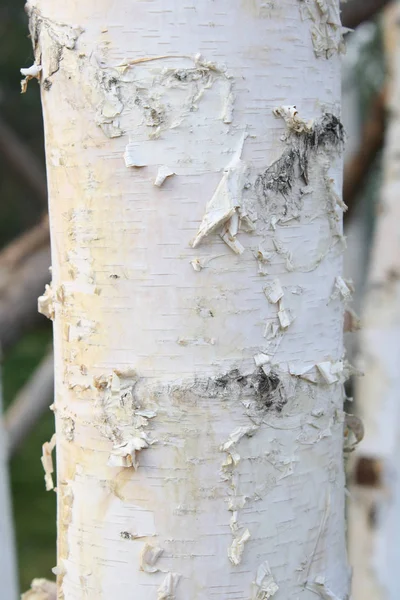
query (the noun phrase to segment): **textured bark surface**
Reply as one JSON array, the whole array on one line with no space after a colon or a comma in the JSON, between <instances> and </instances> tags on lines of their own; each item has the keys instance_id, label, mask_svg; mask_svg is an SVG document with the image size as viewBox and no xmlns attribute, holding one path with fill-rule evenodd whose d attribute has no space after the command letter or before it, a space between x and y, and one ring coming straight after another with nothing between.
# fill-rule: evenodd
<instances>
[{"instance_id":1,"label":"textured bark surface","mask_svg":"<svg viewBox=\"0 0 400 600\"><path fill-rule=\"evenodd\" d=\"M341 149L339 51L342 46L337 4L285 0L277 3L237 0L183 2L90 0L71 4L40 0L30 9L31 32L41 70L50 206L54 286L46 292L47 314L54 316L59 533L57 571L60 597L68 600L121 598L203 600L207 599L326 598L347 599L348 583L344 533L342 342L343 301L351 292L340 276L342 260L341 203L336 191L341 187Z\"/></svg>"}]
</instances>

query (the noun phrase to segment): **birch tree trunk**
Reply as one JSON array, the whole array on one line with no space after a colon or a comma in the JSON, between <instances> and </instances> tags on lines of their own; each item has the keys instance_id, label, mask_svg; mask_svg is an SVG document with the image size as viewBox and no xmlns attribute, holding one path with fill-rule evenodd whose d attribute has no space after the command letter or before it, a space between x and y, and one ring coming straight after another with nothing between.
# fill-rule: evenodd
<instances>
[{"instance_id":1,"label":"birch tree trunk","mask_svg":"<svg viewBox=\"0 0 400 600\"><path fill-rule=\"evenodd\" d=\"M340 64L341 32L337 2L233 0L139 1L88 0L78 3L39 0L28 7L36 64L27 76L40 76L44 112L52 242L53 284L39 301L40 309L54 319L56 396L59 599L224 599L349 598L344 529L343 423L343 384L342 337L343 299L351 293L340 276L342 263L341 204L338 194L341 184ZM51 488L49 446L44 447L47 484Z\"/></svg>"},{"instance_id":2,"label":"birch tree trunk","mask_svg":"<svg viewBox=\"0 0 400 600\"><path fill-rule=\"evenodd\" d=\"M354 566L353 595L354 600L397 600L400 596L400 585L398 575L400 563L399 539L400 525L400 476L399 461L400 451L399 372L400 350L400 250L398 226L400 215L399 199L400 67L400 38L398 24L400 5L398 1L388 12L385 19L385 37L390 76L389 119L384 161L384 181L380 201L362 322L360 353L365 376L359 380L356 391L358 413L364 422L366 434L362 445L354 458L352 473L351 500L349 504L349 545L351 561Z\"/></svg>"}]
</instances>

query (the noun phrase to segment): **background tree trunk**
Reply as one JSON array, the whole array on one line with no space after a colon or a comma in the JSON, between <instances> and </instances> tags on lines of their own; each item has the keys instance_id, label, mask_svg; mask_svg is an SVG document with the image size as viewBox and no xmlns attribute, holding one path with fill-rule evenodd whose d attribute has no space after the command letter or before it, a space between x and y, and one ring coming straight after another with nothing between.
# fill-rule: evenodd
<instances>
[{"instance_id":1,"label":"background tree trunk","mask_svg":"<svg viewBox=\"0 0 400 600\"><path fill-rule=\"evenodd\" d=\"M31 32L41 76L50 203L53 285L40 304L54 320L55 348L58 520L58 582L61 598L223 599L303 598L348 598L348 583L344 531L342 316L344 299L351 294L341 275L341 185L340 63L341 36L337 2L291 1L189 0L184 3L132 0L67 3L39 0L29 7ZM48 488L52 467L46 457Z\"/></svg>"},{"instance_id":2,"label":"background tree trunk","mask_svg":"<svg viewBox=\"0 0 400 600\"><path fill-rule=\"evenodd\" d=\"M400 351L400 250L398 226L400 216L399 201L399 144L400 122L399 104L400 98L400 38L398 28L400 3L389 11L385 21L385 43L389 66L389 122L384 159L384 180L377 218L368 284L365 300L360 341L361 363L365 376L358 381L356 389L357 410L365 425L365 438L353 461L351 490L352 498L349 503L349 533L351 562L354 567L353 588L352 592L354 600L394 600L400 597L400 586L397 575L400 560L398 539L400 527L399 457L400 453L399 432L400 423L399 400L400 377L399 373Z\"/></svg>"},{"instance_id":3,"label":"background tree trunk","mask_svg":"<svg viewBox=\"0 0 400 600\"><path fill-rule=\"evenodd\" d=\"M10 497L10 492L8 468L7 443L5 429L0 418L0 537L1 541L0 558L1 596L5 600L16 600L18 594L17 571L15 546L13 522L13 518ZM0 374L0 414L2 414L2 392L1 371Z\"/></svg>"}]
</instances>

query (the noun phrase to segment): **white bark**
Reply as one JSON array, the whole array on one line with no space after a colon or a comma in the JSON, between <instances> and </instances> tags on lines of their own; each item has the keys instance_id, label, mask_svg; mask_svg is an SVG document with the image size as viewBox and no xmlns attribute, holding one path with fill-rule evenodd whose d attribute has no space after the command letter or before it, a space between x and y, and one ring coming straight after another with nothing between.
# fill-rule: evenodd
<instances>
[{"instance_id":1,"label":"white bark","mask_svg":"<svg viewBox=\"0 0 400 600\"><path fill-rule=\"evenodd\" d=\"M399 365L400 355L400 250L398 226L400 216L399 203L400 65L400 38L398 29L399 5L395 14L390 13L390 40L393 33L394 51L390 58L391 72L390 118L386 143L384 166L384 182L379 208L361 331L360 348L364 377L359 380L356 391L358 413L363 420L366 434L364 441L354 459L353 474L352 499L349 505L349 522L350 558L354 567L353 600L397 600L400 596L400 585L398 575L400 556L398 540L400 528L400 474L399 463L400 447L399 434L400 418L398 397L400 385Z\"/></svg>"},{"instance_id":2,"label":"white bark","mask_svg":"<svg viewBox=\"0 0 400 600\"><path fill-rule=\"evenodd\" d=\"M348 598L344 532L342 316L341 245L341 209L337 193L341 184L340 67L337 52L341 45L336 2L319 3L283 0L278 3L241 0L188 0L184 2L87 0L78 4L39 0L31 12L31 29L41 74L50 201L54 286L45 297L54 301L58 494L59 517L58 564L60 595L68 600L122 598L159 599L264 598Z\"/></svg>"}]
</instances>

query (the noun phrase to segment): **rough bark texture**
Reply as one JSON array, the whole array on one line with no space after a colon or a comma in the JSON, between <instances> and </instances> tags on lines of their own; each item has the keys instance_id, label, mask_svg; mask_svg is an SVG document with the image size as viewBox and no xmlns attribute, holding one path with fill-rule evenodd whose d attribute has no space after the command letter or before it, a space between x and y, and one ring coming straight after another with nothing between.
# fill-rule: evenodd
<instances>
[{"instance_id":1,"label":"rough bark texture","mask_svg":"<svg viewBox=\"0 0 400 600\"><path fill-rule=\"evenodd\" d=\"M339 52L341 45L338 4L283 0L278 3L237 0L172 2L91 0L73 4L41 0L30 11L31 33L41 70L50 206L54 286L46 292L47 313L54 318L56 394L59 598L70 600L122 598L193 600L291 598L349 598L344 528L342 345L343 298L351 293L340 276L342 260L341 214L341 149ZM44 462L50 478L49 447Z\"/></svg>"},{"instance_id":2,"label":"rough bark texture","mask_svg":"<svg viewBox=\"0 0 400 600\"><path fill-rule=\"evenodd\" d=\"M356 393L358 412L365 424L366 437L354 459L352 497L350 504L350 546L351 560L354 567L353 600L394 600L400 597L400 585L398 576L399 554L398 534L400 526L399 517L400 512L399 431L400 418L398 397L400 385L399 367L400 355L400 248L398 226L400 215L399 201L400 67L400 40L398 24L400 4L388 23L392 51L390 63L391 67L389 116L384 163L384 183L379 208L363 317L360 344L362 365L365 375L358 383ZM392 45L395 38L396 46Z\"/></svg>"}]
</instances>

